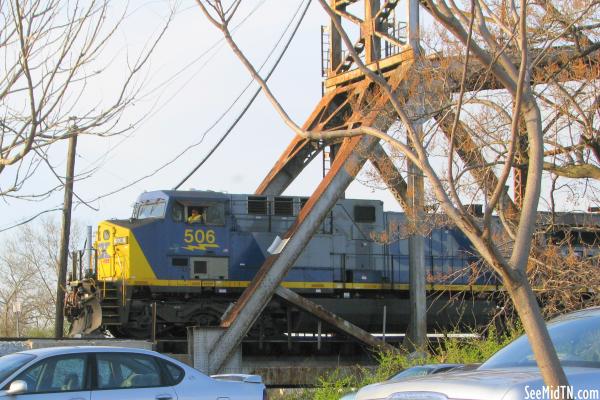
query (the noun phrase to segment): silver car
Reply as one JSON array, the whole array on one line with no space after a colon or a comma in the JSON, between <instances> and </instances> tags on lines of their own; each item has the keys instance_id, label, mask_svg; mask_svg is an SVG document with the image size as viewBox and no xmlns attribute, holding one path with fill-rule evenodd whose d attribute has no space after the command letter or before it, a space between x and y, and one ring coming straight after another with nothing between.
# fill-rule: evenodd
<instances>
[{"instance_id":1,"label":"silver car","mask_svg":"<svg viewBox=\"0 0 600 400\"><path fill-rule=\"evenodd\" d=\"M362 388L356 395L356 400L449 400L453 399L470 400L504 400L549 399L559 391L576 399L600 399L600 308L594 308L561 316L548 324L549 332L571 386L564 388L557 388L552 394L544 385L529 343L525 335L505 347L474 371L435 375L398 382L381 383Z\"/></svg>"},{"instance_id":2,"label":"silver car","mask_svg":"<svg viewBox=\"0 0 600 400\"><path fill-rule=\"evenodd\" d=\"M410 367L395 374L381 384L389 383L391 381L405 380L428 375L450 372L457 370L461 370L467 366L464 364L427 364ZM357 392L356 390L343 396L338 400L355 400Z\"/></svg>"},{"instance_id":3,"label":"silver car","mask_svg":"<svg viewBox=\"0 0 600 400\"><path fill-rule=\"evenodd\" d=\"M260 377L252 375L225 375L209 377L182 363L152 351L126 348L85 346L50 348L25 351L0 357L0 399L23 400L116 400L124 399L133 400L218 400L262 400L266 398L265 388Z\"/></svg>"}]
</instances>

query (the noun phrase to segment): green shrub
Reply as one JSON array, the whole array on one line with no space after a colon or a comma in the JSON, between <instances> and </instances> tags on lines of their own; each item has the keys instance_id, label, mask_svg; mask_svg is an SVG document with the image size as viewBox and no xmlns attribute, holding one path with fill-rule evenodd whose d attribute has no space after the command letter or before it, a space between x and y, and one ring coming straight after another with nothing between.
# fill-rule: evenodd
<instances>
[{"instance_id":1,"label":"green shrub","mask_svg":"<svg viewBox=\"0 0 600 400\"><path fill-rule=\"evenodd\" d=\"M470 364L483 362L497 351L522 334L522 330L518 325L501 335L491 326L482 338L474 339L467 339L455 337L448 337L440 344L430 349L430 353L417 357L412 356L406 353L376 353L377 368L358 367L358 373L350 375L345 375L339 370L319 378L319 383L316 389L308 390L286 397L285 400L302 400L306 399L323 400L338 400L345 394L367 385L389 379L393 375L409 367L426 364L445 363Z\"/></svg>"}]
</instances>

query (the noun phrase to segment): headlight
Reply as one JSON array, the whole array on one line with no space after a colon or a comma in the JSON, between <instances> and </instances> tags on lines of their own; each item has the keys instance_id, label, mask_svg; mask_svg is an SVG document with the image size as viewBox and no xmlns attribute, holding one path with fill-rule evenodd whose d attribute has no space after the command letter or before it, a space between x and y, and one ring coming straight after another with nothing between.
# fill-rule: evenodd
<instances>
[{"instance_id":1,"label":"headlight","mask_svg":"<svg viewBox=\"0 0 600 400\"><path fill-rule=\"evenodd\" d=\"M384 400L448 400L447 396L443 394L439 393L431 392L399 392L391 394Z\"/></svg>"}]
</instances>

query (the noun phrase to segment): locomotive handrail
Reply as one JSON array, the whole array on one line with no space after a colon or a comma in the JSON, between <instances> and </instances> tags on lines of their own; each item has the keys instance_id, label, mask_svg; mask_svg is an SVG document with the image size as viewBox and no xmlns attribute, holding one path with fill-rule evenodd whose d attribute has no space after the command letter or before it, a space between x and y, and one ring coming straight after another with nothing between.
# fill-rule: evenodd
<instances>
[{"instance_id":1,"label":"locomotive handrail","mask_svg":"<svg viewBox=\"0 0 600 400\"><path fill-rule=\"evenodd\" d=\"M106 276L105 271L106 267L107 266L102 263L97 263L96 268L98 272L97 275L98 276L102 275L104 277ZM102 279L103 284L102 289L102 298L105 298L106 296L106 284L107 280L106 279ZM100 274L100 269L102 269L102 274ZM109 264L109 268L112 263L112 260L111 263Z\"/></svg>"},{"instance_id":2,"label":"locomotive handrail","mask_svg":"<svg viewBox=\"0 0 600 400\"><path fill-rule=\"evenodd\" d=\"M441 284L479 285L492 283L496 284L491 270L473 268L473 264L481 259L468 254L452 255L434 255L430 253L425 255L428 284L432 285ZM407 279L402 279L402 273L408 274L408 255L383 253L351 253L331 252L330 255L340 257L338 265L332 266L331 270L340 270L340 281L347 284L346 271L366 272L370 271L379 272L381 283L408 283ZM360 258L368 260L363 267L351 260ZM404 260L404 265L398 264Z\"/></svg>"},{"instance_id":3,"label":"locomotive handrail","mask_svg":"<svg viewBox=\"0 0 600 400\"><path fill-rule=\"evenodd\" d=\"M119 254L115 251L115 254L117 257L118 262L121 269L121 282L122 300L122 304L124 307L126 302L125 297L126 290L125 273L125 269L121 260L121 258Z\"/></svg>"}]
</instances>

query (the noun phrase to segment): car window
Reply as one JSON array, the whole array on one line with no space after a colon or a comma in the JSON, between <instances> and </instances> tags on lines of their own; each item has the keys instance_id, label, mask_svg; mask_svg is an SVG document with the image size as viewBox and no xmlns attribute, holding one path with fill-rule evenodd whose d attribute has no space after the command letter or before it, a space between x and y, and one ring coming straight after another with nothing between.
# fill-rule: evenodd
<instances>
[{"instance_id":1,"label":"car window","mask_svg":"<svg viewBox=\"0 0 600 400\"><path fill-rule=\"evenodd\" d=\"M87 356L83 354L71 355L47 358L35 364L16 377L16 380L24 380L27 384L27 393L47 393L77 391L85 390L86 384L85 380L86 372Z\"/></svg>"},{"instance_id":2,"label":"car window","mask_svg":"<svg viewBox=\"0 0 600 400\"><path fill-rule=\"evenodd\" d=\"M97 353L96 357L97 369L97 381L98 389L104 390L111 389L121 389L151 387L163 386L168 380L163 377L159 366L154 357L142 354L126 353Z\"/></svg>"},{"instance_id":3,"label":"car window","mask_svg":"<svg viewBox=\"0 0 600 400\"><path fill-rule=\"evenodd\" d=\"M600 314L595 314L558 320L548 324L548 330L559 359L563 367L568 366L577 367L600 368ZM481 366L480 369L503 368L509 368L523 366L535 366L536 362L527 336L523 335L519 338L499 351Z\"/></svg>"},{"instance_id":4,"label":"car window","mask_svg":"<svg viewBox=\"0 0 600 400\"><path fill-rule=\"evenodd\" d=\"M35 358L35 356L30 354L15 353L0 357L0 382L3 381L19 369L29 362Z\"/></svg>"},{"instance_id":5,"label":"car window","mask_svg":"<svg viewBox=\"0 0 600 400\"><path fill-rule=\"evenodd\" d=\"M159 360L162 362L166 371L168 375L170 385L176 385L183 380L185 373L183 369L176 365L163 359Z\"/></svg>"}]
</instances>

